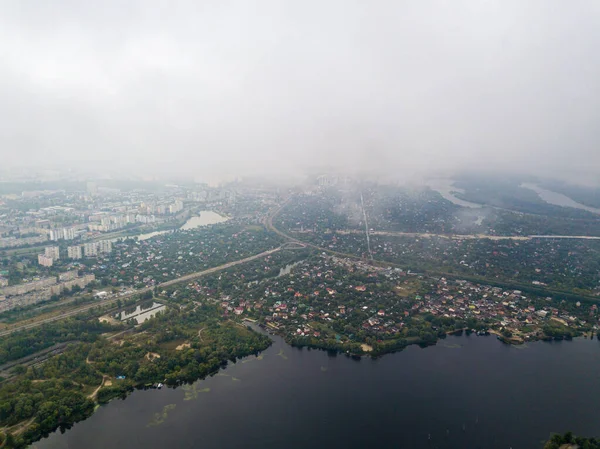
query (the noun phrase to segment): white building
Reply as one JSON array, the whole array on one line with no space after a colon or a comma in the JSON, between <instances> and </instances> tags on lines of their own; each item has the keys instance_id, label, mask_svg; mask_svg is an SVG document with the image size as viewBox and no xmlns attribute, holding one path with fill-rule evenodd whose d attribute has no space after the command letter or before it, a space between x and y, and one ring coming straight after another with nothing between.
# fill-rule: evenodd
<instances>
[{"instance_id":1,"label":"white building","mask_svg":"<svg viewBox=\"0 0 600 449\"><path fill-rule=\"evenodd\" d=\"M69 246L67 249L68 258L77 260L82 258L82 249L81 245L78 245L74 246Z\"/></svg>"},{"instance_id":2,"label":"white building","mask_svg":"<svg viewBox=\"0 0 600 449\"><path fill-rule=\"evenodd\" d=\"M50 258L54 260L56 260L60 259L60 251L58 246L53 246L49 247L46 247L44 253L45 257Z\"/></svg>"},{"instance_id":3,"label":"white building","mask_svg":"<svg viewBox=\"0 0 600 449\"><path fill-rule=\"evenodd\" d=\"M183 202L179 200L176 200L173 204L169 206L169 212L172 214L179 212L183 210Z\"/></svg>"},{"instance_id":4,"label":"white building","mask_svg":"<svg viewBox=\"0 0 600 449\"><path fill-rule=\"evenodd\" d=\"M109 240L102 240L98 242L98 252L101 253L111 253L112 251L112 242Z\"/></svg>"},{"instance_id":5,"label":"white building","mask_svg":"<svg viewBox=\"0 0 600 449\"><path fill-rule=\"evenodd\" d=\"M87 257L92 257L97 256L98 250L97 243L95 242L88 242L90 243L85 243L83 246L84 256Z\"/></svg>"},{"instance_id":6,"label":"white building","mask_svg":"<svg viewBox=\"0 0 600 449\"><path fill-rule=\"evenodd\" d=\"M47 267L51 267L53 264L53 259L50 257L45 256L44 254L40 254L39 256L38 254L38 263L42 266Z\"/></svg>"},{"instance_id":7,"label":"white building","mask_svg":"<svg viewBox=\"0 0 600 449\"><path fill-rule=\"evenodd\" d=\"M102 241L85 243L83 246L84 256L87 257L93 257L99 254L106 254L112 252L112 241L108 240L100 240Z\"/></svg>"},{"instance_id":8,"label":"white building","mask_svg":"<svg viewBox=\"0 0 600 449\"><path fill-rule=\"evenodd\" d=\"M138 214L136 217L136 222L147 224L156 222L156 217L153 215L144 215Z\"/></svg>"},{"instance_id":9,"label":"white building","mask_svg":"<svg viewBox=\"0 0 600 449\"><path fill-rule=\"evenodd\" d=\"M53 229L49 231L48 236L51 241L56 241L64 239L65 240L73 240L75 237L75 228L56 228L58 229Z\"/></svg>"},{"instance_id":10,"label":"white building","mask_svg":"<svg viewBox=\"0 0 600 449\"><path fill-rule=\"evenodd\" d=\"M64 228L63 231L63 236L65 240L73 240L75 237L75 229L73 228Z\"/></svg>"},{"instance_id":11,"label":"white building","mask_svg":"<svg viewBox=\"0 0 600 449\"><path fill-rule=\"evenodd\" d=\"M62 229L51 229L49 233L49 240L53 241L57 241L63 238L64 234Z\"/></svg>"}]
</instances>

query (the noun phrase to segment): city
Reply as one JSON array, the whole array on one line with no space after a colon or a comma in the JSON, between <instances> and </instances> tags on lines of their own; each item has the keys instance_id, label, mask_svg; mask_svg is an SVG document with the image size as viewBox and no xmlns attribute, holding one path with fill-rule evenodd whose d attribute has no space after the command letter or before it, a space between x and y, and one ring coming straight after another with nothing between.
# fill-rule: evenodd
<instances>
[{"instance_id":1,"label":"city","mask_svg":"<svg viewBox=\"0 0 600 449\"><path fill-rule=\"evenodd\" d=\"M0 429L0 449L327 448L362 449L600 449L600 175L599 5L593 0L505 0L301 1L277 0L212 2L139 0L84 2L0 2Z\"/></svg>"},{"instance_id":2,"label":"city","mask_svg":"<svg viewBox=\"0 0 600 449\"><path fill-rule=\"evenodd\" d=\"M20 392L18 379L73 378L86 385L88 400L105 403L114 397L124 397L137 388L159 385L174 386L203 377L216 366L197 369L180 359L179 372L168 368L189 349L202 347L207 320L223 323L214 329L216 341L249 326L259 326L263 333L281 336L290 347L320 349L354 358L376 358L415 345L426 347L453 336L485 337L492 334L506 344L521 345L540 340L600 339L600 283L596 242L580 238L556 239L505 232L499 236L491 227L472 230L454 204L429 188L378 185L346 177L341 181L320 176L292 189L257 188L251 184L238 182L212 188L205 185L165 186L167 193L138 189L106 192L100 183L87 182L85 192L58 191L41 196L33 209L30 195L4 195L2 208L4 239L13 243L1 251L0 332L6 340L0 346L0 373L5 379L4 394ZM10 412L9 432L26 440L36 438L40 431L23 427L15 412L19 403L4 403ZM242 337L251 343L236 358L268 347L268 339L256 339L253 332ZM85 368L85 379L55 366L64 357L76 372ZM114 343L138 350L112 355ZM23 339L34 341L41 336L45 337L28 348L20 346ZM399 211L391 214L390 201L405 204ZM89 336L79 343L76 334L82 332ZM123 362L105 365L112 356ZM152 342L140 339L154 334ZM181 321L181 329L170 326Z\"/></svg>"}]
</instances>

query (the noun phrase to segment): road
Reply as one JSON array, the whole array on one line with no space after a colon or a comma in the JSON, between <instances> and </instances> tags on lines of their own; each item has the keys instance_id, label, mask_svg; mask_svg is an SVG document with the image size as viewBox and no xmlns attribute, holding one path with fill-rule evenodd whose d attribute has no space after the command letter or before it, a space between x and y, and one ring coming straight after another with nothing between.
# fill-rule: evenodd
<instances>
[{"instance_id":1,"label":"road","mask_svg":"<svg viewBox=\"0 0 600 449\"><path fill-rule=\"evenodd\" d=\"M599 302L597 297L579 294L572 293L574 292L543 288L535 288L530 285L521 284L514 281L509 281L503 282L497 279L480 278L473 276L469 276L463 273L459 274L454 273L440 272L430 270L427 272L431 275L443 276L449 278L459 278L482 284L489 284L506 288L517 288L527 291L537 290L540 296L558 295L559 296L575 297L584 300ZM264 224L268 229L291 242L298 244L303 244L307 247L313 248L322 252L337 256L355 260L366 261L365 259L355 254L344 253L299 240L277 229L273 224L273 218L285 207L292 197L290 197L276 210L264 219ZM540 238L549 239L558 238L571 239L575 238L588 239L600 239L600 237L578 236L550 236L552 235L538 236L518 237L518 239L527 239ZM384 267L407 268L398 264L375 259L369 262L373 264ZM432 236L435 234L410 234L402 233L406 235L418 236L422 235ZM362 233L362 231L353 230L352 232ZM371 235L377 235L377 232L370 232ZM480 238L489 238L489 236L482 237Z\"/></svg>"},{"instance_id":2,"label":"road","mask_svg":"<svg viewBox=\"0 0 600 449\"><path fill-rule=\"evenodd\" d=\"M38 327L44 324L60 320L88 311L93 308L100 306L115 304L119 300L124 300L134 296L142 294L153 289L155 287L135 290L134 292L116 298L112 298L95 302L61 314L31 323L26 324L19 326L0 332L0 337L12 334L12 333L33 328ZM276 252L282 250L281 246L273 249L265 251L261 253L205 270L189 274L157 285L157 287L167 287L179 283L188 281L220 271L258 259L263 258Z\"/></svg>"},{"instance_id":3,"label":"road","mask_svg":"<svg viewBox=\"0 0 600 449\"><path fill-rule=\"evenodd\" d=\"M370 236L410 237L419 238L430 238L434 237L443 238L451 240L476 239L487 239L496 241L505 240L509 240L524 241L536 239L567 239L596 240L600 240L600 236L579 236L557 235L538 235L516 236L486 235L488 234L447 234L425 233L419 233L395 231L369 231ZM363 231L356 230L337 230L336 233L344 235L351 234L363 234Z\"/></svg>"},{"instance_id":4,"label":"road","mask_svg":"<svg viewBox=\"0 0 600 449\"><path fill-rule=\"evenodd\" d=\"M538 235L516 236L504 236L480 234L446 234L424 233L417 233L394 231L367 231L370 236L400 236L426 238L437 237L451 239L479 239L502 240L515 240L520 241L536 239L569 239L592 240L600 240L600 236L580 236L558 235ZM320 250L338 254L343 254L302 241L295 238L280 231L274 227L272 221L287 204L291 200L291 196L278 208L268 215L264 221L264 225L271 231L288 240L295 243L305 245ZM364 231L356 230L337 230L336 233L341 234L362 234ZM350 255L346 255L350 257L357 257Z\"/></svg>"},{"instance_id":5,"label":"road","mask_svg":"<svg viewBox=\"0 0 600 449\"><path fill-rule=\"evenodd\" d=\"M205 270L193 273L159 284L158 287L167 287L179 283L188 281L220 271L267 256L283 249L287 249L290 243L296 244L298 248L309 247L342 257L362 260L361 257L351 254L334 251L330 249L299 240L280 231L273 224L273 218L290 202L290 197L266 217L263 223L270 230L288 241L276 248L232 262ZM154 288L143 288L117 298L112 298L96 302L71 310L55 316L9 329L0 332L1 337L20 331L37 327L47 323L61 320L90 310L95 307L115 304L119 299L123 300L149 291ZM474 236L444 236L448 238L484 238L505 239L558 238L571 239L575 238L588 239L600 239L600 237L576 236L530 236L524 237ZM433 234L395 233L380 231L370 231L371 235L435 236ZM380 261L374 261L377 265L392 266L396 265ZM346 233L355 231L342 231Z\"/></svg>"}]
</instances>

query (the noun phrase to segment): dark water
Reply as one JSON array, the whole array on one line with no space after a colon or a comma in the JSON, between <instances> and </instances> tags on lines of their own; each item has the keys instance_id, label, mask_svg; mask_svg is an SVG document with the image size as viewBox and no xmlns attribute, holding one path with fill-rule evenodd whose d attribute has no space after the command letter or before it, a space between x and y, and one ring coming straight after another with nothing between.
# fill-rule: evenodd
<instances>
[{"instance_id":1,"label":"dark water","mask_svg":"<svg viewBox=\"0 0 600 449\"><path fill-rule=\"evenodd\" d=\"M600 436L600 342L587 340L555 343L535 343L522 347L506 346L492 337L451 337L430 348L411 347L400 353L373 360L354 361L344 356L330 357L325 352L292 349L278 338L261 360L250 358L229 367L220 375L196 383L196 393L179 388L136 392L124 401L114 401L98 410L94 416L61 435L57 433L35 445L39 448L99 449L110 448L146 449L159 448L412 448L483 448L522 449L539 448L550 433L570 430L582 435ZM154 414L161 414L170 403L176 405L157 421Z\"/></svg>"}]
</instances>

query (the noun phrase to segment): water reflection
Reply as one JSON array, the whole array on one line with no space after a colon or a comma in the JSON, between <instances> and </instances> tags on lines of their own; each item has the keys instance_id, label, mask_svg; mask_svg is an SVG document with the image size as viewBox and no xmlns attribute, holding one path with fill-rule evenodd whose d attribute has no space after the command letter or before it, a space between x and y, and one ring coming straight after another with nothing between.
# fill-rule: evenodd
<instances>
[{"instance_id":1,"label":"water reflection","mask_svg":"<svg viewBox=\"0 0 600 449\"><path fill-rule=\"evenodd\" d=\"M600 209L586 206L573 200L565 195L542 188L535 184L525 183L520 186L535 191L542 200L550 204L556 205L558 206L574 208L588 211L596 214L600 214Z\"/></svg>"},{"instance_id":2,"label":"water reflection","mask_svg":"<svg viewBox=\"0 0 600 449\"><path fill-rule=\"evenodd\" d=\"M198 215L190 218L178 229L184 230L188 230L196 228L220 223L228 221L230 219L212 211L207 210L205 211L200 211ZM156 231L138 235L137 238L139 241L143 241L159 235L170 233L173 230L165 230L163 231Z\"/></svg>"},{"instance_id":3,"label":"water reflection","mask_svg":"<svg viewBox=\"0 0 600 449\"><path fill-rule=\"evenodd\" d=\"M200 211L198 216L191 217L180 229L183 230L187 230L209 225L216 224L224 222L228 220L228 218L224 217L213 211Z\"/></svg>"},{"instance_id":4,"label":"water reflection","mask_svg":"<svg viewBox=\"0 0 600 449\"><path fill-rule=\"evenodd\" d=\"M137 238L139 241L143 241L149 239L158 235L161 235L172 231L156 231L154 232L143 234L138 235Z\"/></svg>"},{"instance_id":5,"label":"water reflection","mask_svg":"<svg viewBox=\"0 0 600 449\"><path fill-rule=\"evenodd\" d=\"M437 191L443 198L451 202L456 205L463 207L470 208L481 208L483 205L463 200L455 196L454 193L464 193L464 190L460 188L454 186L452 180L433 180L428 182L428 186L433 190Z\"/></svg>"},{"instance_id":6,"label":"water reflection","mask_svg":"<svg viewBox=\"0 0 600 449\"><path fill-rule=\"evenodd\" d=\"M279 274L276 276L279 277L289 274L293 268L301 263L303 261L299 261L294 263L286 265L285 267L281 268Z\"/></svg>"},{"instance_id":7,"label":"water reflection","mask_svg":"<svg viewBox=\"0 0 600 449\"><path fill-rule=\"evenodd\" d=\"M430 449L434 447L448 449L481 448L491 449L538 448L551 432L571 431L583 435L600 435L600 423L597 418L597 399L600 392L600 341L577 339L571 342L531 343L525 351L500 343L495 337L472 336L449 337L436 346L421 349L415 346L377 360L365 359L355 361L344 356L330 357L323 351L293 349L275 335L273 346L262 353L262 358L250 357L251 363L232 363L217 375L178 389L136 391L124 401L114 401L100 408L95 415L62 434L58 431L35 445L41 449L97 449L111 447L146 449L171 447L194 448L272 448L302 449L310 446L361 449L366 447ZM159 414L160 425L147 427Z\"/></svg>"},{"instance_id":8,"label":"water reflection","mask_svg":"<svg viewBox=\"0 0 600 449\"><path fill-rule=\"evenodd\" d=\"M162 304L154 302L152 304L145 307L143 305L139 305L131 311L124 310L116 315L116 318L122 321L126 321L133 318L139 324L140 324L151 318L161 311L167 307Z\"/></svg>"}]
</instances>

